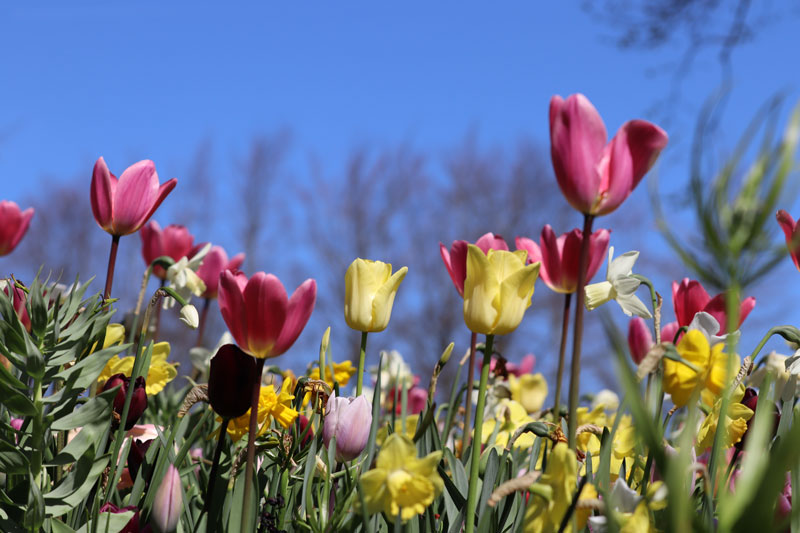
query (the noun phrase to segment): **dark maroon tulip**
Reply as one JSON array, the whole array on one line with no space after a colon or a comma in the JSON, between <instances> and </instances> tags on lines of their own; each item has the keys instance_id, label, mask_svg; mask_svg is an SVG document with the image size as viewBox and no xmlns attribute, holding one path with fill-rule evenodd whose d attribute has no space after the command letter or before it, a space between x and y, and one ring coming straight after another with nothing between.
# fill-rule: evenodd
<instances>
[{"instance_id":1,"label":"dark maroon tulip","mask_svg":"<svg viewBox=\"0 0 800 533\"><path fill-rule=\"evenodd\" d=\"M143 442L137 439L132 442L128 457L128 467L131 478L135 480L140 468L145 461L146 454L150 446L154 442L154 438Z\"/></svg>"},{"instance_id":2,"label":"dark maroon tulip","mask_svg":"<svg viewBox=\"0 0 800 533\"><path fill-rule=\"evenodd\" d=\"M226 344L220 348L210 363L208 390L209 401L214 411L224 418L234 418L244 415L250 407L255 380L259 379L257 361L234 344Z\"/></svg>"},{"instance_id":3,"label":"dark maroon tulip","mask_svg":"<svg viewBox=\"0 0 800 533\"><path fill-rule=\"evenodd\" d=\"M100 508L99 512L104 513L106 512L116 514L124 513L128 511L134 511L134 515L120 532L121 533L140 533L139 520L139 511L137 507L133 506L128 506L123 508L119 508L112 503L106 503Z\"/></svg>"},{"instance_id":4,"label":"dark maroon tulip","mask_svg":"<svg viewBox=\"0 0 800 533\"><path fill-rule=\"evenodd\" d=\"M142 415L147 407L147 399L145 378L140 376L135 380L134 390L125 426L126 431L131 429ZM125 400L130 382L130 378L121 373L119 373L110 377L103 387L103 392L118 386L120 387L115 397L113 407L117 417L121 417L124 408Z\"/></svg>"},{"instance_id":5,"label":"dark maroon tulip","mask_svg":"<svg viewBox=\"0 0 800 533\"><path fill-rule=\"evenodd\" d=\"M743 451L750 428L750 423L754 420L758 402L758 394L753 388L747 387L740 403L746 406L754 412L753 416L748 423L747 429L739 442L735 443L735 446L738 450ZM781 415L777 405L773 404L773 427L772 436L776 435Z\"/></svg>"}]
</instances>

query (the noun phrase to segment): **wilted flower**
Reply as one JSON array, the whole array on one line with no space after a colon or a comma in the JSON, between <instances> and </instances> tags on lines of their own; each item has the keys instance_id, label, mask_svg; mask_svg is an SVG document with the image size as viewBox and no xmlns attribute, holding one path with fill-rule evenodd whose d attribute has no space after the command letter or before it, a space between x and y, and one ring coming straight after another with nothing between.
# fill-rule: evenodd
<instances>
[{"instance_id":1,"label":"wilted flower","mask_svg":"<svg viewBox=\"0 0 800 533\"><path fill-rule=\"evenodd\" d=\"M609 301L616 300L626 315L630 316L634 315L646 318L652 318L651 314L642 301L637 297L635 293L642 281L632 276L632 268L639 255L638 251L627 252L614 259L613 257L614 247L609 248L609 262L606 281L585 286L586 299L585 304L587 309L592 310Z\"/></svg>"},{"instance_id":2,"label":"wilted flower","mask_svg":"<svg viewBox=\"0 0 800 533\"><path fill-rule=\"evenodd\" d=\"M330 396L326 405L323 429L323 439L326 446L330 445L331 439L335 437L336 445L336 460L342 462L352 460L359 456L366 446L369 435L372 418L372 406L363 395L353 398L337 397L334 391Z\"/></svg>"},{"instance_id":3,"label":"wilted flower","mask_svg":"<svg viewBox=\"0 0 800 533\"><path fill-rule=\"evenodd\" d=\"M395 433L386 439L376 459L376 467L361 475L361 482L367 511L373 513L382 511L389 517L399 516L404 522L423 512L443 491L444 483L436 469L442 457L442 451L433 452L422 458L418 458L415 445L408 437Z\"/></svg>"},{"instance_id":4,"label":"wilted flower","mask_svg":"<svg viewBox=\"0 0 800 533\"><path fill-rule=\"evenodd\" d=\"M332 390L337 382L339 385L340 389L347 385L351 377L355 374L357 370L353 365L352 361L346 360L340 363L336 363L331 360L325 370L325 382ZM320 380L320 368L316 366L310 371L308 376L309 380ZM303 405L307 405L311 398L312 393L309 392L304 396Z\"/></svg>"},{"instance_id":5,"label":"wilted flower","mask_svg":"<svg viewBox=\"0 0 800 533\"><path fill-rule=\"evenodd\" d=\"M392 264L358 258L348 267L345 277L345 302L344 309L345 319L349 327L355 330L365 332L381 332L388 326L394 301L397 291L407 272L408 268L404 266L392 275Z\"/></svg>"},{"instance_id":6,"label":"wilted flower","mask_svg":"<svg viewBox=\"0 0 800 533\"><path fill-rule=\"evenodd\" d=\"M14 250L28 229L31 220L34 214L34 208L29 208L22 212L16 202L3 200L0 203L0 256L8 255Z\"/></svg>"}]
</instances>

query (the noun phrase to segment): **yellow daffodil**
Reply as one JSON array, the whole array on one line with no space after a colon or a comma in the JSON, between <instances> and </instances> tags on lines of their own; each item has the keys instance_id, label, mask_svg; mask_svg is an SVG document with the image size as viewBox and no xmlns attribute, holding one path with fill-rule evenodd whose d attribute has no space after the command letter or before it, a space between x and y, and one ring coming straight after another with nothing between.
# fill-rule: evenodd
<instances>
[{"instance_id":1,"label":"yellow daffodil","mask_svg":"<svg viewBox=\"0 0 800 533\"><path fill-rule=\"evenodd\" d=\"M581 503L590 500L595 500L599 498L599 496L595 486L591 483L586 483L583 487L578 499L578 505L575 512L577 517L579 531L583 530L586 526L588 519L592 513L592 508L581 507Z\"/></svg>"},{"instance_id":2,"label":"yellow daffodil","mask_svg":"<svg viewBox=\"0 0 800 533\"><path fill-rule=\"evenodd\" d=\"M332 390L336 382L341 388L348 384L350 378L355 374L357 369L353 365L351 361L348 360L341 363L336 363L332 361L330 365L326 365L325 382ZM308 376L310 380L320 380L320 371L319 367L314 367L310 372ZM311 397L311 392L305 394L303 401L303 406L307 405Z\"/></svg>"},{"instance_id":3,"label":"yellow daffodil","mask_svg":"<svg viewBox=\"0 0 800 533\"><path fill-rule=\"evenodd\" d=\"M403 434L410 439L413 439L419 422L419 414L415 415L408 415L406 418ZM388 436L389 425L387 424L379 429L376 434L376 444L381 446ZM395 427L399 428L401 424L400 418L398 416Z\"/></svg>"},{"instance_id":4,"label":"yellow daffodil","mask_svg":"<svg viewBox=\"0 0 800 533\"><path fill-rule=\"evenodd\" d=\"M740 441L747 430L748 422L755 412L740 402L744 396L744 385L739 385L731 397L731 403L726 417L722 444L723 448L729 448ZM713 440L718 428L721 406L721 398L715 402L711 412L707 415L698 432L696 448L698 455L713 445Z\"/></svg>"},{"instance_id":5,"label":"yellow daffodil","mask_svg":"<svg viewBox=\"0 0 800 533\"><path fill-rule=\"evenodd\" d=\"M523 528L524 533L541 533L558 531L561 522L572 501L576 488L577 464L575 453L564 443L560 442L553 449L549 455L545 472L531 488L532 493L525 512Z\"/></svg>"},{"instance_id":6,"label":"yellow daffodil","mask_svg":"<svg viewBox=\"0 0 800 533\"><path fill-rule=\"evenodd\" d=\"M509 375L509 383L512 399L522 405L528 413L535 413L542 409L548 393L548 388L547 383L544 377L540 372L536 374L527 374L517 377L512 374Z\"/></svg>"},{"instance_id":7,"label":"yellow daffodil","mask_svg":"<svg viewBox=\"0 0 800 533\"><path fill-rule=\"evenodd\" d=\"M268 429L270 421L273 417L284 428L289 428L300 414L290 406L294 397L290 392L291 383L286 379L281 389L280 394L276 394L274 386L262 386L260 390L257 417L257 421L259 428L258 435L263 434ZM234 443L249 433L250 409L246 413L239 417L230 420L227 431ZM221 417L216 419L221 422Z\"/></svg>"},{"instance_id":8,"label":"yellow daffodil","mask_svg":"<svg viewBox=\"0 0 800 533\"><path fill-rule=\"evenodd\" d=\"M521 250L513 252L490 249L487 255L475 245L469 244L467 256L467 274L465 279L463 313L467 327L473 332L491 335L505 335L515 330L520 323L526 310L530 306L536 280L539 272L540 261L526 266L527 251Z\"/></svg>"},{"instance_id":9,"label":"yellow daffodil","mask_svg":"<svg viewBox=\"0 0 800 533\"><path fill-rule=\"evenodd\" d=\"M504 399L499 403L495 409L495 418L485 420L483 425L481 439L481 443L487 443L495 431L496 426L499 424L494 442L494 446L505 447L515 432L529 423L533 422L533 420L521 404L512 400ZM513 447L518 448L528 448L533 445L535 436L529 432L524 433L514 442Z\"/></svg>"},{"instance_id":10,"label":"yellow daffodil","mask_svg":"<svg viewBox=\"0 0 800 533\"><path fill-rule=\"evenodd\" d=\"M630 415L622 415L610 446L612 451L609 464L610 480L614 481L618 476L624 461L626 473L634 466L636 435ZM589 424L607 428L610 432L615 422L616 415L605 415L604 405L600 404L590 411L585 408L579 408L578 425ZM586 431L578 435L578 448L582 451L591 453L593 471L597 472L600 467L600 458L601 442L599 437L592 432ZM585 476L586 468L585 463L581 465L580 474ZM641 476L641 471L636 473Z\"/></svg>"},{"instance_id":11,"label":"yellow daffodil","mask_svg":"<svg viewBox=\"0 0 800 533\"><path fill-rule=\"evenodd\" d=\"M712 347L704 334L697 330L689 330L683 337L676 347L681 357L696 367L697 371L682 362L664 358L664 390L671 395L673 403L678 407L685 406L696 388L707 389L715 397L719 395L725 385L726 374L729 380L734 377L739 364L738 356L730 357L723 352L724 343L717 343ZM730 360L731 367L726 368Z\"/></svg>"},{"instance_id":12,"label":"yellow daffodil","mask_svg":"<svg viewBox=\"0 0 800 533\"><path fill-rule=\"evenodd\" d=\"M177 364L168 363L167 359L170 353L170 345L166 342L156 343L153 347L150 365L146 378L146 394L150 396L159 393L170 382L177 377ZM115 355L110 359L97 379L98 384L102 385L113 375L120 373L130 377L133 368L134 356L122 357ZM109 346L119 343L124 336L124 328L111 328L118 325L112 325L107 329L105 346L109 341L109 337L112 337Z\"/></svg>"},{"instance_id":13,"label":"yellow daffodil","mask_svg":"<svg viewBox=\"0 0 800 533\"><path fill-rule=\"evenodd\" d=\"M656 530L650 520L650 512L646 502L642 500L636 507L633 513L622 513L620 519L621 524L620 533L649 533Z\"/></svg>"},{"instance_id":14,"label":"yellow daffodil","mask_svg":"<svg viewBox=\"0 0 800 533\"><path fill-rule=\"evenodd\" d=\"M389 518L399 515L404 522L423 512L443 490L444 484L436 469L442 455L441 451L432 452L423 458L418 458L414 442L405 436L395 433L387 438L376 459L376 467L361 475L361 485L367 510L371 513L383 511Z\"/></svg>"},{"instance_id":15,"label":"yellow daffodil","mask_svg":"<svg viewBox=\"0 0 800 533\"><path fill-rule=\"evenodd\" d=\"M393 304L396 293L407 272L407 267L403 267L392 275L392 265L379 261L368 260L357 258L348 268L345 278L345 301L344 314L348 326L355 330L363 332L380 332L386 328L390 319Z\"/></svg>"}]
</instances>

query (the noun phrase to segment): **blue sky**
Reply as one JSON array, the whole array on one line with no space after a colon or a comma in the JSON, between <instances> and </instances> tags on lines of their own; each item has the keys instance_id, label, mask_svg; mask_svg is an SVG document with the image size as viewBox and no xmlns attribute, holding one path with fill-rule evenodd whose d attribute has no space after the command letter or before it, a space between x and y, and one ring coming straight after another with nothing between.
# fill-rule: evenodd
<instances>
[{"instance_id":1,"label":"blue sky","mask_svg":"<svg viewBox=\"0 0 800 533\"><path fill-rule=\"evenodd\" d=\"M610 137L625 120L638 117L663 122L672 140L657 169L664 189L677 190L686 182L688 149L695 114L721 81L715 52L702 53L681 85L682 100L665 114L652 113L653 103L666 97L683 47L671 46L656 50L618 50L611 41L611 30L578 7L578 2L507 2L494 5L453 1L386 3L355 1L319 3L241 3L233 7L207 2L140 2L135 6L104 2L3 6L0 15L0 175L3 198L18 199L39 191L43 176L65 180L84 175L87 195L93 162L102 154L115 174L139 159L154 159L162 180L178 176L179 187L163 206L191 200L190 191L180 191L180 177L203 139L211 139L217 151L215 175L223 195L236 167L229 163L242 154L254 135L284 126L292 129L293 141L287 167L300 177L308 172L310 156L333 168L340 168L351 148L360 143L382 146L405 142L434 151L449 148L474 127L482 143L503 146L526 136L548 145L547 102L553 94L585 93L603 115ZM719 141L721 151L730 146L758 106L778 91L786 91L790 104L798 99L796 18L786 17L757 34L754 41L733 51L733 90ZM647 202L641 187L630 201ZM780 272L796 276L788 259ZM792 211L798 203L791 197L785 207ZM614 233L626 243L624 227Z\"/></svg>"}]
</instances>

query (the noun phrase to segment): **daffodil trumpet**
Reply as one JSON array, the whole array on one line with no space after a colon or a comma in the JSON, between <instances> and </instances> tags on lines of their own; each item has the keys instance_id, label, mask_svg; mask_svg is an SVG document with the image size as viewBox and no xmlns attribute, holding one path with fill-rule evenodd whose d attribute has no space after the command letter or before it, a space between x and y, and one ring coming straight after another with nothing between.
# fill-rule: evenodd
<instances>
[{"instance_id":1,"label":"daffodil trumpet","mask_svg":"<svg viewBox=\"0 0 800 533\"><path fill-rule=\"evenodd\" d=\"M467 506L465 517L466 523L466 533L473 533L475 526L475 517L477 506L477 491L481 450L481 437L483 429L483 422L488 378L493 350L494 335L488 334L486 338L481 373L475 417L474 436L471 452ZM469 431L469 427L465 427L463 431Z\"/></svg>"}]
</instances>

